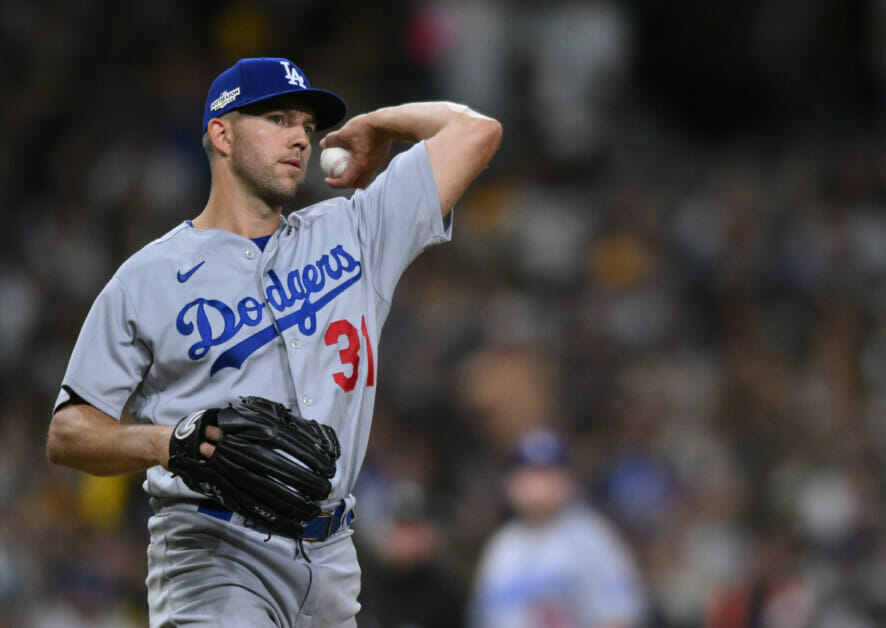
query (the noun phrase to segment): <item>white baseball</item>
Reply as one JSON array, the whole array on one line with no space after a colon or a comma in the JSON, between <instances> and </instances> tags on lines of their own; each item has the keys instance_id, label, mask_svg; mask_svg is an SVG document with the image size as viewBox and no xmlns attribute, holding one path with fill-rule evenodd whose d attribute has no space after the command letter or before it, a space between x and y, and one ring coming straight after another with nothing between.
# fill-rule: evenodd
<instances>
[{"instance_id":1,"label":"white baseball","mask_svg":"<svg viewBox=\"0 0 886 628\"><path fill-rule=\"evenodd\" d=\"M330 147L323 150L320 157L320 167L326 175L334 178L338 178L343 174L349 163L350 159L350 153L346 149L339 147Z\"/></svg>"}]
</instances>

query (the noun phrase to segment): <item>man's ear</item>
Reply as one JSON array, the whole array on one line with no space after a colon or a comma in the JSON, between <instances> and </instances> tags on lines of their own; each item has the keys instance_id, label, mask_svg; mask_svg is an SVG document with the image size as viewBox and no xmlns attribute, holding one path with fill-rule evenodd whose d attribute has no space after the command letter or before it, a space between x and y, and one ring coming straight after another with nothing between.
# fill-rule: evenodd
<instances>
[{"instance_id":1,"label":"man's ear","mask_svg":"<svg viewBox=\"0 0 886 628\"><path fill-rule=\"evenodd\" d=\"M220 118L213 118L208 122L207 131L214 147L221 155L226 156L230 154L233 140L233 131L232 126L229 120L223 120Z\"/></svg>"}]
</instances>

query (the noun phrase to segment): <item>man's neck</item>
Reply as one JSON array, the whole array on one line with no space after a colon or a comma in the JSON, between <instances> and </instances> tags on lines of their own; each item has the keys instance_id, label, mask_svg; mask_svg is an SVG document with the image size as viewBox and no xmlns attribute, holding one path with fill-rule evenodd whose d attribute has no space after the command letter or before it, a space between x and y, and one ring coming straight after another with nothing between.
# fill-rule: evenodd
<instances>
[{"instance_id":1,"label":"man's neck","mask_svg":"<svg viewBox=\"0 0 886 628\"><path fill-rule=\"evenodd\" d=\"M256 197L237 193L229 187L218 185L214 182L205 209L191 222L196 229L219 229L229 231L247 238L254 238L268 235L279 229L282 206L272 207Z\"/></svg>"}]
</instances>

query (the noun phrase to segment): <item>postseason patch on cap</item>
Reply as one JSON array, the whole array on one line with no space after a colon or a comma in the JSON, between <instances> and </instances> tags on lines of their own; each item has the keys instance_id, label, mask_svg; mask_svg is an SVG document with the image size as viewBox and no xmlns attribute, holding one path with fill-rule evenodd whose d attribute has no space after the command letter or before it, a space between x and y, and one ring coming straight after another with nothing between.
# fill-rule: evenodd
<instances>
[{"instance_id":1,"label":"postseason patch on cap","mask_svg":"<svg viewBox=\"0 0 886 628\"><path fill-rule=\"evenodd\" d=\"M241 92L240 86L233 89L222 92L218 98L211 103L210 110L214 112L219 110L225 107L229 104L235 101Z\"/></svg>"}]
</instances>

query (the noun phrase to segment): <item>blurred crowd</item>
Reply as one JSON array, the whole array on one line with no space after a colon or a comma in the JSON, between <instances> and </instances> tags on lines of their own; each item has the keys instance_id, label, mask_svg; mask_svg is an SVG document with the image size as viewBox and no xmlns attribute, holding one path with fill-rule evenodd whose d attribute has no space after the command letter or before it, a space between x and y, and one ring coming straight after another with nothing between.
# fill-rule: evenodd
<instances>
[{"instance_id":1,"label":"blurred crowd","mask_svg":"<svg viewBox=\"0 0 886 628\"><path fill-rule=\"evenodd\" d=\"M506 133L500 153L457 207L453 243L426 251L405 274L381 339L378 403L366 463L358 485L356 535L364 573L364 626L455 625L467 620L478 559L487 540L513 513L501 489L507 453L517 437L534 426L555 427L571 441L581 497L617 529L639 566L650 627L865 628L886 625L886 420L886 254L886 148L882 123L886 76L886 9L872 0L647 3L640 0L450 0L377 3L268 0L211 2L44 0L0 3L0 71L5 89L0 104L0 374L0 626L144 626L146 520L150 512L138 478L94 478L47 463L44 435L69 353L91 301L125 257L204 207L209 172L198 140L203 103L211 78L242 56L277 55L294 59L315 86L343 94L352 114L410 100L443 99L463 102L502 121ZM330 195L315 165L298 199L300 207Z\"/></svg>"}]
</instances>

